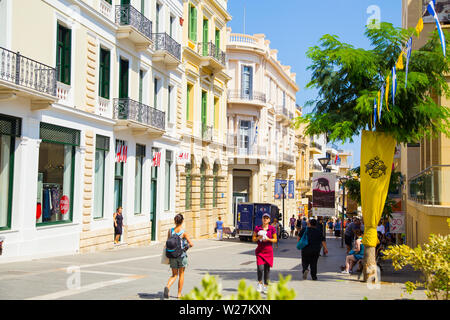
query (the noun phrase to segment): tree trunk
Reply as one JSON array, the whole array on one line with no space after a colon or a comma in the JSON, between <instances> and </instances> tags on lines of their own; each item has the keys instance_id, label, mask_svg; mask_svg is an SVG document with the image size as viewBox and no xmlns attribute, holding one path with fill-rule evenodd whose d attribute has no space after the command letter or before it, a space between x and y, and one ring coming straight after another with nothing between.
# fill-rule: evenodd
<instances>
[{"instance_id":1,"label":"tree trunk","mask_svg":"<svg viewBox=\"0 0 450 320\"><path fill-rule=\"evenodd\" d=\"M377 279L377 268L375 252L376 253L375 247L364 246L363 270L363 282L367 282L369 279L370 281L375 280L376 282L380 279Z\"/></svg>"}]
</instances>

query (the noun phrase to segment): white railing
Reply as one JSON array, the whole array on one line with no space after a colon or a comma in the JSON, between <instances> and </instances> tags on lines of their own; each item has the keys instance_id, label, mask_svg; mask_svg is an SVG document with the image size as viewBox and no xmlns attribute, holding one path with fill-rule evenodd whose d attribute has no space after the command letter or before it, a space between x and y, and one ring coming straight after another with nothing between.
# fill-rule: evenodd
<instances>
[{"instance_id":1,"label":"white railing","mask_svg":"<svg viewBox=\"0 0 450 320\"><path fill-rule=\"evenodd\" d=\"M238 43L242 44L242 43L246 44L255 45L259 42L258 41L255 37L249 35L239 34L231 34L229 38L229 44Z\"/></svg>"},{"instance_id":2,"label":"white railing","mask_svg":"<svg viewBox=\"0 0 450 320\"><path fill-rule=\"evenodd\" d=\"M60 82L57 82L57 96L59 100L58 102L61 104L68 105L70 106L72 103L72 93L71 86Z\"/></svg>"},{"instance_id":3,"label":"white railing","mask_svg":"<svg viewBox=\"0 0 450 320\"><path fill-rule=\"evenodd\" d=\"M112 5L107 2L103 0L100 0L99 4L100 8L100 12L106 17L111 20L113 20L113 14Z\"/></svg>"}]
</instances>

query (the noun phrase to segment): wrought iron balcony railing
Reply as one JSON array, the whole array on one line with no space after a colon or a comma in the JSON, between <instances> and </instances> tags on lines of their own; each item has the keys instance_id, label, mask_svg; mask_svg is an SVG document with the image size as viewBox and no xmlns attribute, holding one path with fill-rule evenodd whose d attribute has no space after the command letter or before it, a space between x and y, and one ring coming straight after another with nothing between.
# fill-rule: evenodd
<instances>
[{"instance_id":1,"label":"wrought iron balcony railing","mask_svg":"<svg viewBox=\"0 0 450 320\"><path fill-rule=\"evenodd\" d=\"M35 90L39 92L51 95L56 97L57 76L56 69L21 55L19 52L16 53L4 48L0 47L0 79L20 86Z\"/></svg>"},{"instance_id":2,"label":"wrought iron balcony railing","mask_svg":"<svg viewBox=\"0 0 450 320\"><path fill-rule=\"evenodd\" d=\"M320 150L322 150L322 146L316 142L312 141L311 143L310 141L310 147L312 148L316 148Z\"/></svg>"},{"instance_id":3,"label":"wrought iron balcony railing","mask_svg":"<svg viewBox=\"0 0 450 320\"><path fill-rule=\"evenodd\" d=\"M147 18L140 12L132 6L128 4L129 5L120 5L116 6L115 15L115 20L116 24L123 25L128 25L133 27L146 36L147 38L152 39L152 22Z\"/></svg>"},{"instance_id":4,"label":"wrought iron balcony railing","mask_svg":"<svg viewBox=\"0 0 450 320\"><path fill-rule=\"evenodd\" d=\"M133 100L129 98L120 98L118 99L114 99L114 120L132 120L144 124L149 125L162 130L165 130L165 112L161 111L157 109L138 102Z\"/></svg>"},{"instance_id":5,"label":"wrought iron balcony railing","mask_svg":"<svg viewBox=\"0 0 450 320\"><path fill-rule=\"evenodd\" d=\"M261 92L255 91L246 92L243 90L229 90L228 94L228 98L231 99L235 99L248 100L252 101L253 100L259 101L263 103L266 103L266 94Z\"/></svg>"},{"instance_id":6,"label":"wrought iron balcony railing","mask_svg":"<svg viewBox=\"0 0 450 320\"><path fill-rule=\"evenodd\" d=\"M216 60L223 65L227 64L226 63L226 54L218 48L217 47L213 42L206 42L208 43L203 42L198 44L199 52L202 56L207 56L212 57Z\"/></svg>"},{"instance_id":7,"label":"wrought iron balcony railing","mask_svg":"<svg viewBox=\"0 0 450 320\"><path fill-rule=\"evenodd\" d=\"M154 47L155 51L158 50L164 50L168 52L176 58L176 59L181 60L181 45L177 42L170 36L166 33L154 33L153 35Z\"/></svg>"},{"instance_id":8,"label":"wrought iron balcony railing","mask_svg":"<svg viewBox=\"0 0 450 320\"><path fill-rule=\"evenodd\" d=\"M276 108L276 113L282 115L283 115L288 118L289 118L289 113L288 109L284 106L280 106Z\"/></svg>"},{"instance_id":9,"label":"wrought iron balcony railing","mask_svg":"<svg viewBox=\"0 0 450 320\"><path fill-rule=\"evenodd\" d=\"M409 181L409 199L421 203L428 205L437 205L450 206L450 194L448 191L448 182L450 178L450 165L436 165L428 168L413 177Z\"/></svg>"},{"instance_id":10,"label":"wrought iron balcony railing","mask_svg":"<svg viewBox=\"0 0 450 320\"><path fill-rule=\"evenodd\" d=\"M283 152L281 153L279 153L279 161L282 162L290 163L294 163L295 159L293 155Z\"/></svg>"},{"instance_id":11,"label":"wrought iron balcony railing","mask_svg":"<svg viewBox=\"0 0 450 320\"><path fill-rule=\"evenodd\" d=\"M211 126L207 126L206 124L202 123L202 139L205 141L212 141L213 137L213 127Z\"/></svg>"}]
</instances>

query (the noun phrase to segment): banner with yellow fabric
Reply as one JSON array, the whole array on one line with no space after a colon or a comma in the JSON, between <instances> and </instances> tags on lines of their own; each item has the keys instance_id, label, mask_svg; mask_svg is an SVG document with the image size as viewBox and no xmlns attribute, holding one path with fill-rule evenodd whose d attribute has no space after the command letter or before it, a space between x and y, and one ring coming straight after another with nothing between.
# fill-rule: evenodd
<instances>
[{"instance_id":1,"label":"banner with yellow fabric","mask_svg":"<svg viewBox=\"0 0 450 320\"><path fill-rule=\"evenodd\" d=\"M361 143L361 168L360 172L362 211L364 223L364 231L363 244L374 248L377 244L377 226L383 211L388 191L393 162L396 143L395 139L391 136L385 133L381 132L363 131Z\"/></svg>"}]
</instances>

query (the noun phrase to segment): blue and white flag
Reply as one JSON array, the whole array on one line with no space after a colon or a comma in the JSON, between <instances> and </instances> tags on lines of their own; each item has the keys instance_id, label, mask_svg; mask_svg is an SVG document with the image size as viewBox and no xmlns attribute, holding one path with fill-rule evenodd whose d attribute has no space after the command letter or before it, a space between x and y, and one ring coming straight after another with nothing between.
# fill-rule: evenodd
<instances>
[{"instance_id":1,"label":"blue and white flag","mask_svg":"<svg viewBox=\"0 0 450 320\"><path fill-rule=\"evenodd\" d=\"M406 64L406 68L405 85L405 90L407 86L407 81L408 75L409 65L412 49L412 36L408 41L406 47L406 51L407 51L406 55L407 55Z\"/></svg>"},{"instance_id":2,"label":"blue and white flag","mask_svg":"<svg viewBox=\"0 0 450 320\"><path fill-rule=\"evenodd\" d=\"M397 81L396 68L395 65L392 69L392 95L393 105L395 105L395 97L397 86Z\"/></svg>"},{"instance_id":3,"label":"blue and white flag","mask_svg":"<svg viewBox=\"0 0 450 320\"><path fill-rule=\"evenodd\" d=\"M378 111L379 117L378 115L379 122L381 119L381 115L383 104L383 99L385 92L384 83L381 88L381 92L380 96L381 96L379 99L379 104Z\"/></svg>"},{"instance_id":4,"label":"blue and white flag","mask_svg":"<svg viewBox=\"0 0 450 320\"><path fill-rule=\"evenodd\" d=\"M446 56L446 45L445 38L444 34L440 25L439 19L435 9L435 1L430 1L427 7L427 9L431 16L433 16L435 20L437 27L439 35L444 56Z\"/></svg>"},{"instance_id":5,"label":"blue and white flag","mask_svg":"<svg viewBox=\"0 0 450 320\"><path fill-rule=\"evenodd\" d=\"M377 116L377 99L374 99L374 120L373 118L374 122L374 127L376 126Z\"/></svg>"}]
</instances>

